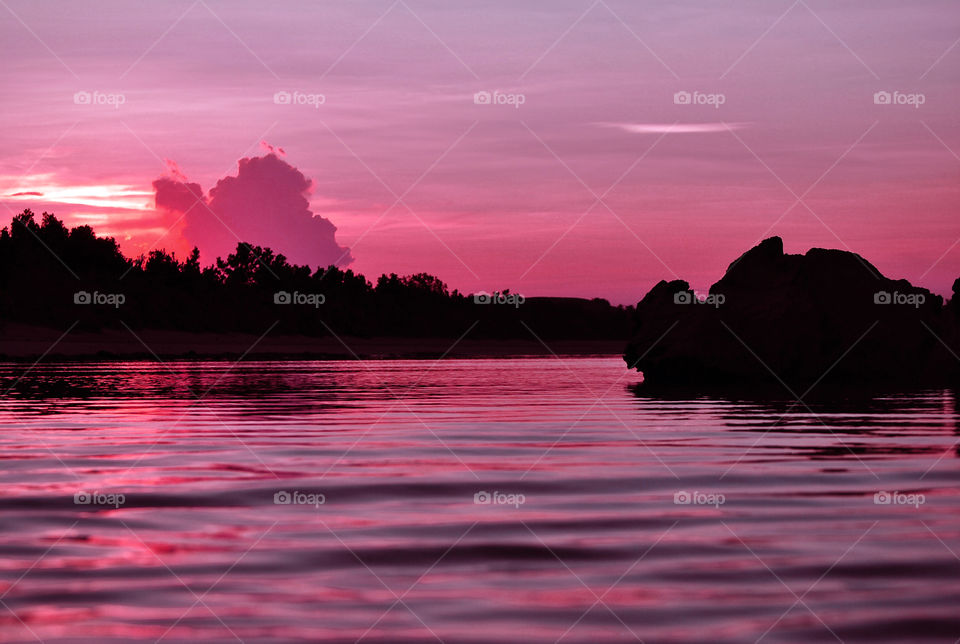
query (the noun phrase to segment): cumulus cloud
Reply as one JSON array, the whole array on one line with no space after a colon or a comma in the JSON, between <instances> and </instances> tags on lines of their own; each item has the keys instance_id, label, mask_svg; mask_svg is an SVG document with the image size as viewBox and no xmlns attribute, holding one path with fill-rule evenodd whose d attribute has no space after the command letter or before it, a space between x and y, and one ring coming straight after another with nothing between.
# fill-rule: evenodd
<instances>
[{"instance_id":1,"label":"cumulus cloud","mask_svg":"<svg viewBox=\"0 0 960 644\"><path fill-rule=\"evenodd\" d=\"M170 176L153 181L156 208L175 221L183 221L178 233L190 244L199 247L204 261L208 262L234 251L239 241L272 248L277 253L282 253L293 263L315 266L346 265L353 261L349 248L341 246L335 241L336 227L327 219L311 212L308 199L313 189L312 181L296 168L278 156L279 148L268 148L266 156L240 159L237 175L224 177L205 195L199 183L190 183L175 164L170 164Z\"/></svg>"},{"instance_id":2,"label":"cumulus cloud","mask_svg":"<svg viewBox=\"0 0 960 644\"><path fill-rule=\"evenodd\" d=\"M181 215L185 215L194 208L201 206L205 199L200 185L196 183L189 183L176 178L163 177L153 182L156 208Z\"/></svg>"}]
</instances>

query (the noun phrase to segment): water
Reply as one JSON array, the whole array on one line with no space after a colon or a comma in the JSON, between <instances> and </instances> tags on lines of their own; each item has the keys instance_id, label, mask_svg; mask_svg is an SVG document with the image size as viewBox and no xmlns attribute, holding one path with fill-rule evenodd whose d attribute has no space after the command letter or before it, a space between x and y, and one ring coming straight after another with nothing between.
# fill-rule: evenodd
<instances>
[{"instance_id":1,"label":"water","mask_svg":"<svg viewBox=\"0 0 960 644\"><path fill-rule=\"evenodd\" d=\"M742 394L645 394L618 358L349 362L97 363L0 366L4 395L0 400L0 484L0 640L66 642L132 641L619 642L957 641L960 636L960 490L958 393L949 389L863 395L838 392L794 407L785 392L752 399Z\"/></svg>"}]
</instances>

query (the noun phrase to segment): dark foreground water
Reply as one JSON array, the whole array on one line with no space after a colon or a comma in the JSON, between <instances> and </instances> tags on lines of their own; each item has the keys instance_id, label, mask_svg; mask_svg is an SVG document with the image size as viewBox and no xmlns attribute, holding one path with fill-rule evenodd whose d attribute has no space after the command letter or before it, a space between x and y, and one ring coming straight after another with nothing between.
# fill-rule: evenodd
<instances>
[{"instance_id":1,"label":"dark foreground water","mask_svg":"<svg viewBox=\"0 0 960 644\"><path fill-rule=\"evenodd\" d=\"M960 637L960 400L953 389L861 395L837 392L796 405L785 391L767 396L644 393L617 358L444 361L64 364L35 367L1 365L0 425L0 641L339 642L648 642L957 641Z\"/></svg>"}]
</instances>

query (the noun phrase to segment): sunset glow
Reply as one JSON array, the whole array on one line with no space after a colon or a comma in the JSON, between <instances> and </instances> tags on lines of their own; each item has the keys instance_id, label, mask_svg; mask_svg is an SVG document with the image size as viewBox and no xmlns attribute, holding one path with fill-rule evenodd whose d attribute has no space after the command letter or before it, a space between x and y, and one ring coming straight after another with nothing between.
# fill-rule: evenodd
<instances>
[{"instance_id":1,"label":"sunset glow","mask_svg":"<svg viewBox=\"0 0 960 644\"><path fill-rule=\"evenodd\" d=\"M739 249L775 233L793 253L814 246L847 248L872 258L883 271L947 294L959 266L958 167L956 12L950 3L927 1L924 11L884 1L867 12L826 3L742 3L717 11L708 3L642 8L627 2L588 4L565 0L540 9L491 0L467 9L429 2L260 7L254 4L169 2L135 9L105 1L53 6L10 1L0 50L19 62L0 71L8 94L0 160L3 202L10 209L52 210L71 224L96 222L133 252L177 242L160 238L169 222L153 209L151 184L175 161L188 179L208 189L237 170L237 160L264 154L261 140L284 149L284 160L311 180L311 212L333 222L339 243L353 252L352 267L365 273L430 271L463 290L504 286L539 294L597 295L632 303L657 280L679 275L705 288ZM874 103L874 94L890 91L891 104ZM482 91L491 96L489 105L474 101Z\"/></svg>"}]
</instances>

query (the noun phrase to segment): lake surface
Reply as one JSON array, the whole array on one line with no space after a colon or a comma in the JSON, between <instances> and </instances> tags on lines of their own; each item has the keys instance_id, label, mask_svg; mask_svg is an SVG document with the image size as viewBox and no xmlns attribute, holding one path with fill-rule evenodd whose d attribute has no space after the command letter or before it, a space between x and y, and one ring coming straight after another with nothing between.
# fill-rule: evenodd
<instances>
[{"instance_id":1,"label":"lake surface","mask_svg":"<svg viewBox=\"0 0 960 644\"><path fill-rule=\"evenodd\" d=\"M960 397L951 389L865 394L834 392L797 404L785 390L754 399L742 394L647 393L618 357L342 362L154 363L138 362L0 366L0 484L0 641L407 642L908 642L960 640Z\"/></svg>"}]
</instances>

